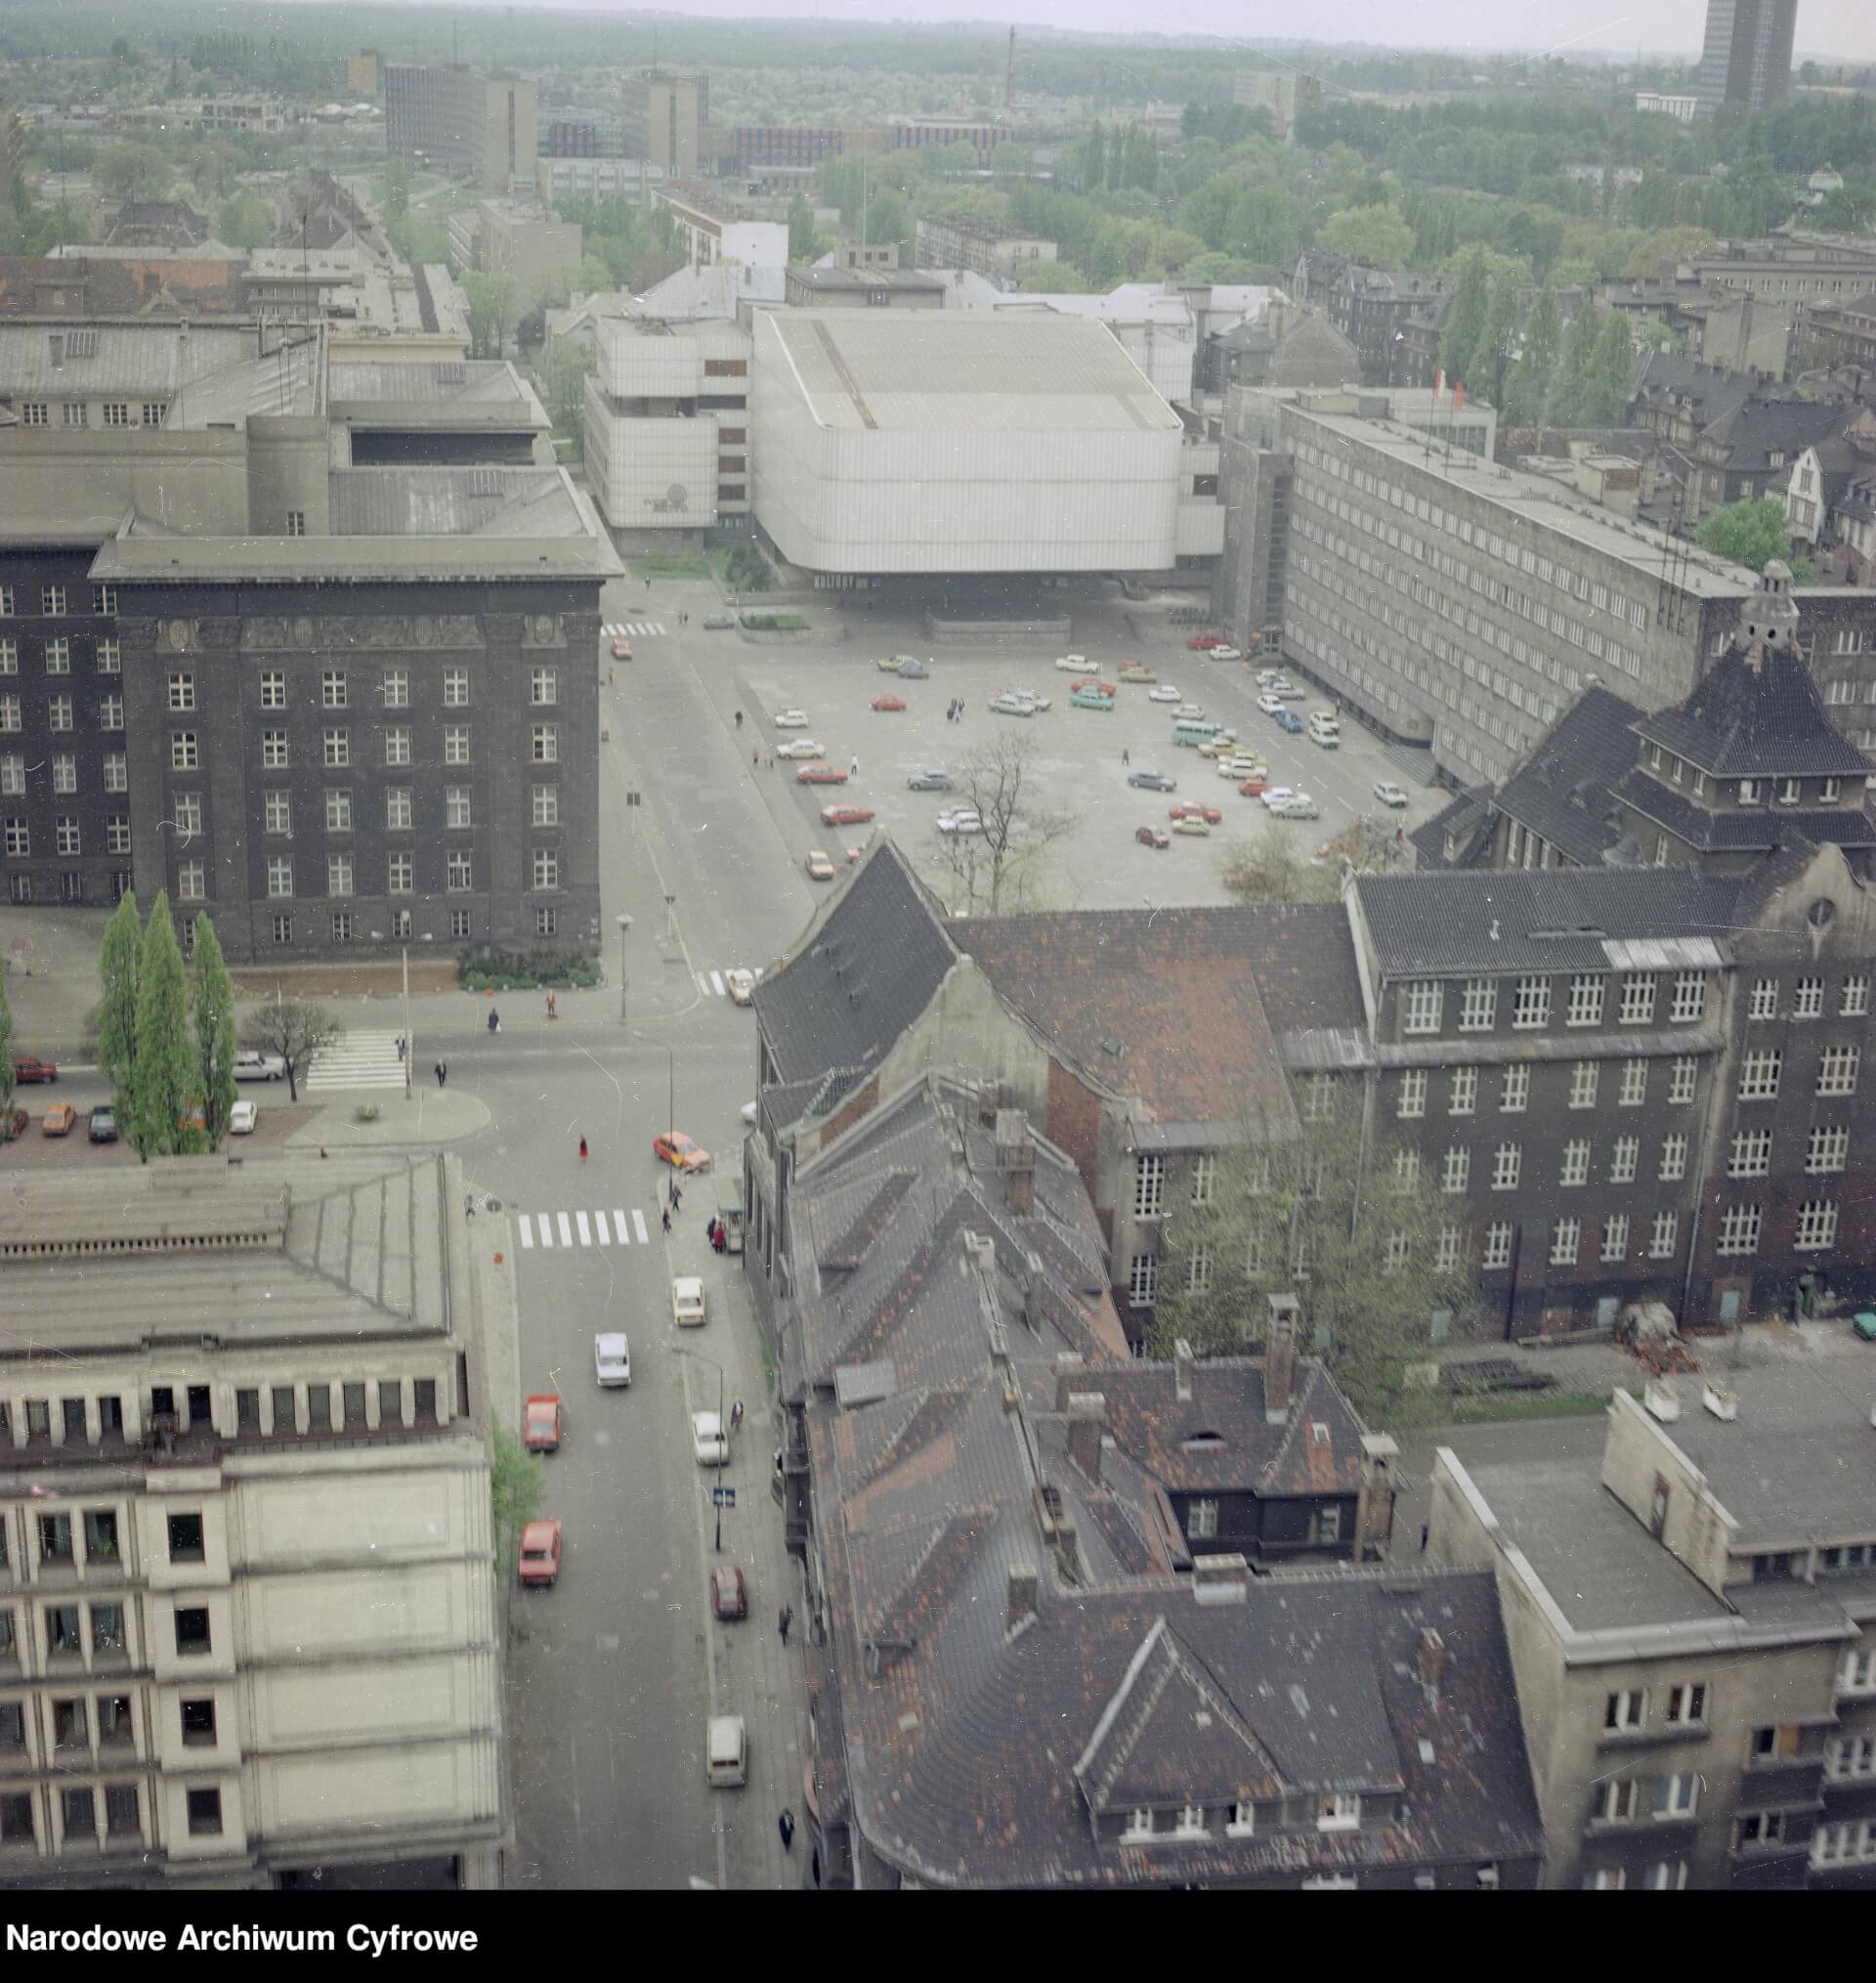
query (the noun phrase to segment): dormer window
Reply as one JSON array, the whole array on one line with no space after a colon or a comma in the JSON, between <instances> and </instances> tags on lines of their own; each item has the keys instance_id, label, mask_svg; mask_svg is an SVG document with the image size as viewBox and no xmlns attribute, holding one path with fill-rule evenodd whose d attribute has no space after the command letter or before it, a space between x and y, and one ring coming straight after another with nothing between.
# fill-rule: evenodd
<instances>
[{"instance_id":1,"label":"dormer window","mask_svg":"<svg viewBox=\"0 0 1876 1983\"><path fill-rule=\"evenodd\" d=\"M1354 1831L1359 1826L1361 1800L1358 1794L1334 1793L1320 1799L1317 1823L1318 1832Z\"/></svg>"},{"instance_id":2,"label":"dormer window","mask_svg":"<svg viewBox=\"0 0 1876 1983\"><path fill-rule=\"evenodd\" d=\"M1780 805L1798 805L1802 797L1802 780L1795 778L1787 778L1779 782L1777 800Z\"/></svg>"},{"instance_id":3,"label":"dormer window","mask_svg":"<svg viewBox=\"0 0 1876 1983\"><path fill-rule=\"evenodd\" d=\"M1747 806L1758 805L1765 802L1765 793L1762 781L1751 779L1743 779L1738 782L1737 793L1739 804Z\"/></svg>"},{"instance_id":4,"label":"dormer window","mask_svg":"<svg viewBox=\"0 0 1876 1983\"><path fill-rule=\"evenodd\" d=\"M1658 772L1662 769L1664 753L1659 745L1649 745L1647 756L1647 766L1651 771Z\"/></svg>"},{"instance_id":5,"label":"dormer window","mask_svg":"<svg viewBox=\"0 0 1876 1983\"><path fill-rule=\"evenodd\" d=\"M1673 782L1678 785L1684 782L1684 762L1680 756L1676 755L1671 760L1670 775Z\"/></svg>"},{"instance_id":6,"label":"dormer window","mask_svg":"<svg viewBox=\"0 0 1876 1983\"><path fill-rule=\"evenodd\" d=\"M1150 1839L1153 1833L1153 1818L1150 1810L1140 1806L1130 1813L1127 1823L1120 1835L1123 1842Z\"/></svg>"},{"instance_id":7,"label":"dormer window","mask_svg":"<svg viewBox=\"0 0 1876 1983\"><path fill-rule=\"evenodd\" d=\"M1205 1836L1205 1809L1199 1804L1187 1804L1181 1808L1175 1831L1177 1836L1188 1838Z\"/></svg>"},{"instance_id":8,"label":"dormer window","mask_svg":"<svg viewBox=\"0 0 1876 1983\"><path fill-rule=\"evenodd\" d=\"M1244 1838L1253 1836L1255 1832L1255 1804L1249 1801L1239 1801L1228 1806L1226 1832L1227 1837Z\"/></svg>"},{"instance_id":9,"label":"dormer window","mask_svg":"<svg viewBox=\"0 0 1876 1983\"><path fill-rule=\"evenodd\" d=\"M1706 773L1697 767L1692 770L1691 792L1693 796L1698 797L1704 794L1706 787Z\"/></svg>"},{"instance_id":10,"label":"dormer window","mask_svg":"<svg viewBox=\"0 0 1876 1983\"><path fill-rule=\"evenodd\" d=\"M1824 802L1836 802L1841 797L1841 781L1838 777L1825 778L1821 783L1818 798Z\"/></svg>"}]
</instances>

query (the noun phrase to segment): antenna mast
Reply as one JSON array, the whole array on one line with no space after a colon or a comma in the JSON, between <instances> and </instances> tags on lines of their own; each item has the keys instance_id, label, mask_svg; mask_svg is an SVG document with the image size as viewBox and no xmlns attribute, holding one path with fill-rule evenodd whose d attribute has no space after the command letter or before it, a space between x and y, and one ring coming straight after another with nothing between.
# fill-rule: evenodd
<instances>
[{"instance_id":1,"label":"antenna mast","mask_svg":"<svg viewBox=\"0 0 1876 1983\"><path fill-rule=\"evenodd\" d=\"M1016 39L1016 28L1012 24L1008 33L1008 47L1004 107L1006 113L1015 109L1014 72L1014 62Z\"/></svg>"}]
</instances>

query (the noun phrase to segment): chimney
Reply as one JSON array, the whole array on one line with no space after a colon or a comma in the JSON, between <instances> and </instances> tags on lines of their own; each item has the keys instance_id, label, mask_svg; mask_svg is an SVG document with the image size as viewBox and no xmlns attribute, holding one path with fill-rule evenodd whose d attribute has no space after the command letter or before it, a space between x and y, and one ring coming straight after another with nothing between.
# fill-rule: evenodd
<instances>
[{"instance_id":1,"label":"chimney","mask_svg":"<svg viewBox=\"0 0 1876 1983\"><path fill-rule=\"evenodd\" d=\"M1005 1205L1012 1211L1025 1214L1033 1209L1035 1155L1026 1116L1020 1109L1000 1107L996 1113L995 1134L996 1164L1004 1181Z\"/></svg>"},{"instance_id":2,"label":"chimney","mask_svg":"<svg viewBox=\"0 0 1876 1983\"><path fill-rule=\"evenodd\" d=\"M1195 1601L1201 1605L1215 1605L1244 1602L1248 1594L1249 1572L1246 1558L1241 1553L1193 1558L1192 1585Z\"/></svg>"},{"instance_id":3,"label":"chimney","mask_svg":"<svg viewBox=\"0 0 1876 1983\"><path fill-rule=\"evenodd\" d=\"M1194 1356L1189 1340L1181 1338L1175 1340L1173 1357L1176 1400L1180 1402L1191 1402L1193 1395L1193 1377Z\"/></svg>"},{"instance_id":4,"label":"chimney","mask_svg":"<svg viewBox=\"0 0 1876 1983\"><path fill-rule=\"evenodd\" d=\"M1090 1484L1100 1485L1102 1444L1105 1426L1105 1396L1099 1393L1079 1393L1069 1399L1068 1452L1072 1461Z\"/></svg>"},{"instance_id":5,"label":"chimney","mask_svg":"<svg viewBox=\"0 0 1876 1983\"><path fill-rule=\"evenodd\" d=\"M1265 1391L1266 1420L1271 1423L1282 1423L1287 1416L1294 1388L1300 1301L1295 1294L1269 1295L1265 1339Z\"/></svg>"},{"instance_id":6,"label":"chimney","mask_svg":"<svg viewBox=\"0 0 1876 1983\"><path fill-rule=\"evenodd\" d=\"M1039 1575L1034 1567L1018 1562L1008 1569L1006 1582L1006 1636L1013 1636L1038 1617Z\"/></svg>"},{"instance_id":7,"label":"chimney","mask_svg":"<svg viewBox=\"0 0 1876 1983\"><path fill-rule=\"evenodd\" d=\"M1056 1376L1055 1407L1056 1413L1065 1414L1070 1410L1070 1401L1080 1387L1080 1379L1086 1368L1085 1358L1078 1353L1064 1351L1056 1356L1054 1364Z\"/></svg>"},{"instance_id":8,"label":"chimney","mask_svg":"<svg viewBox=\"0 0 1876 1983\"><path fill-rule=\"evenodd\" d=\"M1443 1639L1437 1630L1429 1626L1423 1628L1419 1652L1419 1669L1422 1684L1428 1689L1438 1689L1443 1673L1446 1652Z\"/></svg>"}]
</instances>

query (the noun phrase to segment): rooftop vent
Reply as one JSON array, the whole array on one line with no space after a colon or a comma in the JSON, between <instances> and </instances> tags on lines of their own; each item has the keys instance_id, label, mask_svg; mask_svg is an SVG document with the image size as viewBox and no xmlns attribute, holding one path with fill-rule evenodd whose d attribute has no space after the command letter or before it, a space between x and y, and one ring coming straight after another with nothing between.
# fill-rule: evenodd
<instances>
[{"instance_id":1,"label":"rooftop vent","mask_svg":"<svg viewBox=\"0 0 1876 1983\"><path fill-rule=\"evenodd\" d=\"M476 497L499 498L503 493L501 473L497 468L490 466L479 466L471 469L469 494Z\"/></svg>"}]
</instances>

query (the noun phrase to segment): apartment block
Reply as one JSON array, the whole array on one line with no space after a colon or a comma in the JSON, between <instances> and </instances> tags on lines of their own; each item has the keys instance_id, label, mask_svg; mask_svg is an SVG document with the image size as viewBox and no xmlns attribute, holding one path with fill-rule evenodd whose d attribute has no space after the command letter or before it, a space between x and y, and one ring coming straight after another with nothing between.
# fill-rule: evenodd
<instances>
[{"instance_id":1,"label":"apartment block","mask_svg":"<svg viewBox=\"0 0 1876 1983\"><path fill-rule=\"evenodd\" d=\"M12 1325L0 1361L0 1887L17 1888L290 1887L339 1870L388 1885L499 1886L504 1836L500 1630L496 1613L481 1299L471 1296L455 1159L339 1152L331 1159L170 1160L18 1189L0 1214L0 1300ZM230 1288L263 1282L270 1299L241 1305ZM82 1270L88 1298L74 1305L67 1280Z\"/></svg>"},{"instance_id":2,"label":"apartment block","mask_svg":"<svg viewBox=\"0 0 1876 1983\"><path fill-rule=\"evenodd\" d=\"M1723 105L1733 105L1756 116L1789 98L1798 0L1708 0L1705 38L1695 84L1699 114L1711 115Z\"/></svg>"},{"instance_id":3,"label":"apartment block","mask_svg":"<svg viewBox=\"0 0 1876 1983\"><path fill-rule=\"evenodd\" d=\"M692 176L699 170L703 133L709 122L708 76L653 70L621 80L618 101L622 142L626 154L651 160L671 177Z\"/></svg>"},{"instance_id":4,"label":"apartment block","mask_svg":"<svg viewBox=\"0 0 1876 1983\"><path fill-rule=\"evenodd\" d=\"M917 217L916 238L916 262L920 269L962 269L1013 288L1030 267L1058 259L1058 244L1051 240L1006 232L989 223L963 216L928 214Z\"/></svg>"},{"instance_id":5,"label":"apartment block","mask_svg":"<svg viewBox=\"0 0 1876 1983\"><path fill-rule=\"evenodd\" d=\"M545 298L564 298L577 279L582 251L582 230L577 223L559 220L545 208L517 200L483 201L478 238L479 266L487 273L512 275L516 281L516 308L525 315Z\"/></svg>"},{"instance_id":6,"label":"apartment block","mask_svg":"<svg viewBox=\"0 0 1876 1983\"><path fill-rule=\"evenodd\" d=\"M486 75L463 66L394 65L384 67L387 154L431 163L496 194L533 189L538 151L536 84L509 71Z\"/></svg>"},{"instance_id":7,"label":"apartment block","mask_svg":"<svg viewBox=\"0 0 1876 1983\"><path fill-rule=\"evenodd\" d=\"M668 211L685 241L688 262L696 269L731 263L751 269L781 269L789 263L789 231L782 207L739 197L735 193L693 180L668 185L659 193L660 203Z\"/></svg>"},{"instance_id":8,"label":"apartment block","mask_svg":"<svg viewBox=\"0 0 1876 1983\"><path fill-rule=\"evenodd\" d=\"M1233 78L1233 100L1237 105L1267 109L1272 115L1277 137L1293 144L1296 139L1296 123L1299 109L1321 101L1322 87L1318 79L1295 70L1238 70Z\"/></svg>"}]
</instances>

